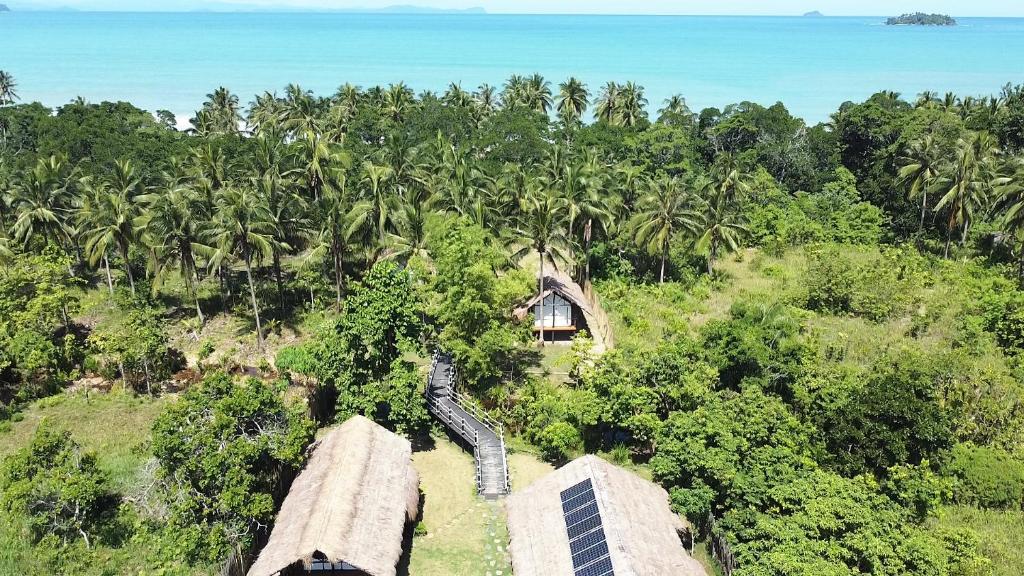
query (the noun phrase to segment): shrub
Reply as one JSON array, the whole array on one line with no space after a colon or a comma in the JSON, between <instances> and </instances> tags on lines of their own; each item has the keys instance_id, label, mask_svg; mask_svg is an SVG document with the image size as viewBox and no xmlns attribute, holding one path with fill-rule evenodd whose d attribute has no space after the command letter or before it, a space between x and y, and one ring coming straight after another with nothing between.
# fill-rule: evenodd
<instances>
[{"instance_id":1,"label":"shrub","mask_svg":"<svg viewBox=\"0 0 1024 576\"><path fill-rule=\"evenodd\" d=\"M806 305L807 309L835 314L847 314L864 317L874 321L883 321L908 309L915 300L921 282L918 256L905 250L894 250L879 255L841 250L835 246L826 246L809 251L807 267L805 271L805 283L807 292Z\"/></svg>"},{"instance_id":2,"label":"shrub","mask_svg":"<svg viewBox=\"0 0 1024 576\"><path fill-rule=\"evenodd\" d=\"M542 453L547 460L560 461L568 460L582 449L582 438L579 431L567 422L555 422L544 428L540 433L537 440Z\"/></svg>"},{"instance_id":3,"label":"shrub","mask_svg":"<svg viewBox=\"0 0 1024 576\"><path fill-rule=\"evenodd\" d=\"M956 479L953 495L954 501L961 504L968 504L986 508L1019 509L1024 503L1024 464L1003 450L969 444L959 444L952 449L950 460L945 468L945 472Z\"/></svg>"}]
</instances>

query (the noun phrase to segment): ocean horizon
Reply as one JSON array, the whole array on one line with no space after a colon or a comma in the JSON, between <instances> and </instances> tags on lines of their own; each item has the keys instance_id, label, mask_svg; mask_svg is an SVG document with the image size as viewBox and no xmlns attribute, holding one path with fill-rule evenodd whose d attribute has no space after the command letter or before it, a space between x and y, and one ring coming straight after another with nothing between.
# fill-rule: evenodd
<instances>
[{"instance_id":1,"label":"ocean horizon","mask_svg":"<svg viewBox=\"0 0 1024 576\"><path fill-rule=\"evenodd\" d=\"M54 108L80 96L91 102L124 100L151 111L171 110L183 126L211 90L225 85L246 104L265 90L281 92L288 83L297 83L324 96L348 81L364 87L403 81L415 90L441 91L454 82L471 91L484 82L500 87L511 74L544 74L557 92L557 84L572 75L582 79L595 94L606 81L634 81L645 87L652 116L669 95L682 94L694 110L746 101L769 105L779 102L811 123L823 121L844 102L862 100L878 90L894 90L911 98L926 90L976 96L996 95L1004 84L1024 82L1024 18L961 18L959 26L948 28L884 26L884 17L509 15L504 14L328 12L99 12L27 11L0 14L0 68L15 76L22 102L39 101Z\"/></svg>"}]
</instances>

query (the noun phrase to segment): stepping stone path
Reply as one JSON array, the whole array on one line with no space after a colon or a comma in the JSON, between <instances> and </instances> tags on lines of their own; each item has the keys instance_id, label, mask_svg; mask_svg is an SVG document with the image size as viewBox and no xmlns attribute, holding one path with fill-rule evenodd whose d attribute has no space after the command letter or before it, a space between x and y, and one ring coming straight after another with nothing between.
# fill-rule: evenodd
<instances>
[{"instance_id":1,"label":"stepping stone path","mask_svg":"<svg viewBox=\"0 0 1024 576\"><path fill-rule=\"evenodd\" d=\"M510 560L502 538L503 534L499 534L499 524L501 516L501 505L496 502L488 502L483 516L487 524L487 540L484 552L484 559L487 570L483 576L503 576L511 574Z\"/></svg>"}]
</instances>

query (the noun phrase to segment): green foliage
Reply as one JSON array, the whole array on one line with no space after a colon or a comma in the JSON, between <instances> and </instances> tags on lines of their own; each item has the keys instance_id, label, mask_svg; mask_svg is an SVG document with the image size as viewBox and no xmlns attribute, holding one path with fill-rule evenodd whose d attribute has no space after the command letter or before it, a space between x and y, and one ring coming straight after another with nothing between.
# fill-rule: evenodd
<instances>
[{"instance_id":1,"label":"green foliage","mask_svg":"<svg viewBox=\"0 0 1024 576\"><path fill-rule=\"evenodd\" d=\"M421 389L421 380L413 368L401 360L403 348L411 345L423 329L420 314L420 305L415 296L408 273L400 269L392 262L383 262L374 266L346 299L341 315L304 346L282 349L277 358L277 369L311 375L336 394L336 419L343 421L355 414L361 414L393 430L411 432L423 429L429 421Z\"/></svg>"},{"instance_id":2,"label":"green foliage","mask_svg":"<svg viewBox=\"0 0 1024 576\"><path fill-rule=\"evenodd\" d=\"M43 255L18 255L0 276L0 409L12 403L19 403L53 391L68 380L81 349L80 343L69 332L70 316L76 312L80 296L80 280L68 276L69 258L49 252Z\"/></svg>"},{"instance_id":3,"label":"green foliage","mask_svg":"<svg viewBox=\"0 0 1024 576\"><path fill-rule=\"evenodd\" d=\"M438 341L441 347L455 356L465 383L474 388L486 389L495 385L512 366L514 353L531 338L526 326L511 324L510 310L530 294L531 283L525 274L510 273L499 277L496 273L507 259L499 249L490 243L487 235L481 228L462 222L452 224L436 241L431 250L436 271L431 287L432 298L428 306L429 313L439 325Z\"/></svg>"},{"instance_id":4,"label":"green foliage","mask_svg":"<svg viewBox=\"0 0 1024 576\"><path fill-rule=\"evenodd\" d=\"M565 461L570 459L582 449L582 438L578 430L567 422L555 422L542 429L538 435L536 440L545 458L554 461Z\"/></svg>"},{"instance_id":5,"label":"green foliage","mask_svg":"<svg viewBox=\"0 0 1024 576\"><path fill-rule=\"evenodd\" d=\"M1024 463L1014 458L1008 453L1000 449L970 444L958 444L953 448L948 462L943 469L945 473L957 480L952 494L954 503L977 506L984 508L1011 509L1019 510L1024 504Z\"/></svg>"},{"instance_id":6,"label":"green foliage","mask_svg":"<svg viewBox=\"0 0 1024 576\"><path fill-rule=\"evenodd\" d=\"M44 420L38 427L30 444L4 460L0 473L0 503L5 511L25 515L35 539L52 538L65 545L80 538L89 546L117 509L117 498L112 494L107 477L98 467L95 454L83 451L67 432L56 429Z\"/></svg>"},{"instance_id":7,"label":"green foliage","mask_svg":"<svg viewBox=\"0 0 1024 576\"><path fill-rule=\"evenodd\" d=\"M862 388L851 396L848 402L832 411L821 415L818 424L829 447L830 458L837 468L851 475L869 471L877 471L904 463L919 465L952 445L952 415L939 403L937 383L942 371L926 356L911 349L895 352L878 362L869 372Z\"/></svg>"},{"instance_id":8,"label":"green foliage","mask_svg":"<svg viewBox=\"0 0 1024 576\"><path fill-rule=\"evenodd\" d=\"M910 248L894 249L883 252L882 256L852 254L833 246L825 245L808 251L808 261L805 279L807 294L806 305L808 309L835 314L847 314L864 317L876 321L882 321L905 311L916 302L916 291L921 288L923 280L919 271L920 257Z\"/></svg>"},{"instance_id":9,"label":"green foliage","mask_svg":"<svg viewBox=\"0 0 1024 576\"><path fill-rule=\"evenodd\" d=\"M192 388L160 415L153 427L152 448L168 490L166 496L170 510L169 522L181 555L192 561L218 561L237 547L246 547L260 530L271 524L282 478L302 465L306 447L313 439L314 425L304 414L304 406L286 406L279 388L253 379L239 385L222 372L205 377L202 383Z\"/></svg>"},{"instance_id":10,"label":"green foliage","mask_svg":"<svg viewBox=\"0 0 1024 576\"><path fill-rule=\"evenodd\" d=\"M102 320L96 324L88 338L88 343L110 366L118 372L126 384L136 389L144 388L147 393L152 393L153 386L166 381L177 367L174 357L168 347L168 338L163 321L158 311L142 302L135 302L123 297L109 304L103 313Z\"/></svg>"}]
</instances>

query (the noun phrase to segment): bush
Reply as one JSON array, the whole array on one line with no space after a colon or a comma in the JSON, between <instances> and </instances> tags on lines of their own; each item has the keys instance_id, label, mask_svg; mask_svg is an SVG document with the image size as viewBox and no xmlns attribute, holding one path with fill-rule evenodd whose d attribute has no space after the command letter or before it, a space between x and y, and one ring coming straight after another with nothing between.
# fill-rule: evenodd
<instances>
[{"instance_id":1,"label":"bush","mask_svg":"<svg viewBox=\"0 0 1024 576\"><path fill-rule=\"evenodd\" d=\"M1024 463L1014 459L1010 454L1000 449L978 446L971 444L959 444L952 449L950 460L944 469L945 473L955 478L956 482L953 493L953 498L956 503L973 505L985 508L1018 509L1024 504Z\"/></svg>"},{"instance_id":2,"label":"bush","mask_svg":"<svg viewBox=\"0 0 1024 576\"><path fill-rule=\"evenodd\" d=\"M544 428L538 436L537 440L542 453L545 458L552 461L562 461L567 460L582 450L583 441L580 432L568 422L555 422Z\"/></svg>"},{"instance_id":3,"label":"bush","mask_svg":"<svg viewBox=\"0 0 1024 576\"><path fill-rule=\"evenodd\" d=\"M807 309L835 314L847 314L864 317L874 321L883 321L908 309L917 297L920 280L916 267L920 257L905 250L895 250L878 255L841 250L835 246L828 245L809 251L805 280L807 292L806 305Z\"/></svg>"}]
</instances>

